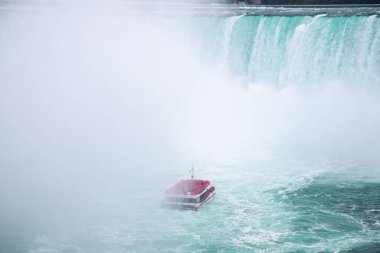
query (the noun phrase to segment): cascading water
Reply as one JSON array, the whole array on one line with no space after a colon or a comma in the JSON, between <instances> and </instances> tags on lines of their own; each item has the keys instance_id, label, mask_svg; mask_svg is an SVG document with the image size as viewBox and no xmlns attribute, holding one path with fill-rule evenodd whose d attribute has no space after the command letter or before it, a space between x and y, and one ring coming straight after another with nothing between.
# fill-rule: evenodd
<instances>
[{"instance_id":1,"label":"cascading water","mask_svg":"<svg viewBox=\"0 0 380 253\"><path fill-rule=\"evenodd\" d=\"M378 87L380 83L378 72L380 65L379 61L380 47L380 34L379 30L380 20L376 15L370 16L331 17L321 14L313 17L307 16L240 16L224 18L201 18L204 28L202 36L209 45L221 45L212 48L215 55L219 55L230 68L234 74L242 77L248 82L266 82L281 87L289 85L301 85L307 88L333 80L338 80L356 86Z\"/></svg>"},{"instance_id":2,"label":"cascading water","mask_svg":"<svg viewBox=\"0 0 380 253\"><path fill-rule=\"evenodd\" d=\"M376 193L379 186L377 153L380 149L378 143L380 135L377 129L380 106L378 102L380 79L380 20L377 15L332 17L321 14L314 16L272 16L200 17L195 26L210 57L216 59L213 66L221 66L223 70L228 70L233 83L243 84L243 95L238 95L238 109L233 110L234 116L238 111L244 119L238 125L250 126L245 129L232 127L233 131L239 129L241 136L235 132L234 137L239 137L237 142L231 141L228 150L229 157L204 158L205 163L218 164L221 160L230 161L231 170L227 166L220 181L235 181L232 185L221 183L227 204L219 209L227 208L238 225L229 224L236 233L230 232L224 239L231 238L238 251L279 252L342 252L361 249L379 250L380 195ZM237 103L232 99L225 99L216 110L223 110ZM222 122L237 121L226 112ZM260 154L269 144L271 151L269 157ZM253 160L248 164L237 166L241 161L247 161L247 157ZM209 130L203 137L211 136L213 130ZM254 149L250 149L254 143L259 146ZM218 129L225 124L219 124L214 129ZM208 122L204 116L201 123ZM239 155L231 156L236 150ZM200 115L204 108L197 111Z\"/></svg>"},{"instance_id":3,"label":"cascading water","mask_svg":"<svg viewBox=\"0 0 380 253\"><path fill-rule=\"evenodd\" d=\"M202 5L193 7L203 15L167 15L164 6L140 7L137 11L122 3L100 1L94 6L72 4L12 6L0 5L0 203L0 252L169 252L348 252L358 249L379 250L380 232L379 155L380 147L380 93L380 20L373 10L366 16L349 7L345 8L346 15L341 15L339 8L326 10L310 9L311 16L302 14L302 9L253 8L265 16L245 15L234 6L217 6L216 11L232 10L229 16L211 16L204 13L216 13L214 6ZM160 209L164 190L179 178L186 176L190 163L195 163L197 177L210 179L217 188L216 199L199 212L182 212ZM169 4L169 10L178 10L178 6Z\"/></svg>"}]
</instances>

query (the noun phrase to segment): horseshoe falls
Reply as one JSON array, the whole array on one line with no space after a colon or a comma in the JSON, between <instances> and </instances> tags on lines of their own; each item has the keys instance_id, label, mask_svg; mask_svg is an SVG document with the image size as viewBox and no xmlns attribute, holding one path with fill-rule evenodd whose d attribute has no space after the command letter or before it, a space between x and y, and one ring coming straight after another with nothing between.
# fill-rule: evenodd
<instances>
[{"instance_id":1,"label":"horseshoe falls","mask_svg":"<svg viewBox=\"0 0 380 253\"><path fill-rule=\"evenodd\" d=\"M281 16L237 16L223 19L217 18L206 18L200 22L206 23L202 36L206 37L212 50L221 57L222 62L228 65L235 75L241 76L245 82L265 82L280 87L285 87L289 85L303 85L307 90L333 80L338 80L353 86L379 86L379 79L377 72L379 61L379 41L378 32L379 20L376 15L365 17L354 16L350 17L327 17L324 13L316 16L297 16L293 17Z\"/></svg>"},{"instance_id":2,"label":"horseshoe falls","mask_svg":"<svg viewBox=\"0 0 380 253\"><path fill-rule=\"evenodd\" d=\"M379 252L380 246L380 21L378 7L310 8L256 7L215 4L134 3L129 1L61 2L24 1L0 3L0 253L90 252ZM186 178L193 163L197 178L210 180L216 188L216 198L197 212L162 209L161 202L167 188L182 178Z\"/></svg>"}]
</instances>

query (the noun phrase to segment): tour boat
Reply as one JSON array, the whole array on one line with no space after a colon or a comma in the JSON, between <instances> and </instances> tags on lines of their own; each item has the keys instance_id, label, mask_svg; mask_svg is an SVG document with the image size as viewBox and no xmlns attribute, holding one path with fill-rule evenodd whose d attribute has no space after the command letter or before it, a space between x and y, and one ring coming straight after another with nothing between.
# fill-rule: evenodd
<instances>
[{"instance_id":1,"label":"tour boat","mask_svg":"<svg viewBox=\"0 0 380 253\"><path fill-rule=\"evenodd\" d=\"M194 179L194 168L192 168L191 173L191 179L182 180L178 182L166 191L165 198L163 202L163 206L168 208L181 209L185 209L197 211L199 207L204 205L214 198L215 194L216 194L214 186L211 186L210 181L204 180Z\"/></svg>"}]
</instances>

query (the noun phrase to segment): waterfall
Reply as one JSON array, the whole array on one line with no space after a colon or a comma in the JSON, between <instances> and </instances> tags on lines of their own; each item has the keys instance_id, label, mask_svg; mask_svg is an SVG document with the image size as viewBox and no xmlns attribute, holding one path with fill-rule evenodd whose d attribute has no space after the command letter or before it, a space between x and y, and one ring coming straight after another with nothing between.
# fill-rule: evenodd
<instances>
[{"instance_id":1,"label":"waterfall","mask_svg":"<svg viewBox=\"0 0 380 253\"><path fill-rule=\"evenodd\" d=\"M380 87L380 19L372 13L363 15L359 8L332 8L328 13L318 8L246 7L239 5L190 5L191 1L181 3L133 1L0 1L0 253L89 252L352 252L378 250L380 239L380 96L373 87ZM176 212L160 208L167 187L186 175L191 162L198 168L197 177L213 181L218 192L217 198L198 213ZM239 15L249 11L257 16ZM355 12L358 16L344 16Z\"/></svg>"},{"instance_id":2,"label":"waterfall","mask_svg":"<svg viewBox=\"0 0 380 253\"><path fill-rule=\"evenodd\" d=\"M312 16L252 16L220 18L219 22L215 22L215 18L206 18L212 21L212 29L220 32L214 32L207 36L206 43L220 46L212 48L214 54L227 61L233 74L241 77L248 82L265 82L281 87L289 85L298 85L312 87L320 85L330 80L339 80L352 86L363 86L376 87L380 85L380 78L378 74L380 67L380 19L375 15L370 16L330 17L323 15Z\"/></svg>"}]
</instances>

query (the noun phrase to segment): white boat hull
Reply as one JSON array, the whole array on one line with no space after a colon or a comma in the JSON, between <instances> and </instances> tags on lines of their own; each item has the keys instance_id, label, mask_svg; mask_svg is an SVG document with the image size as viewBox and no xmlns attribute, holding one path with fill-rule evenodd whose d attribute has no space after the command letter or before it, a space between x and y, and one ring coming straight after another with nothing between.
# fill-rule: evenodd
<instances>
[{"instance_id":1,"label":"white boat hull","mask_svg":"<svg viewBox=\"0 0 380 253\"><path fill-rule=\"evenodd\" d=\"M165 208L177 209L188 210L192 210L197 211L198 209L199 208L211 201L215 196L216 192L215 191L211 193L210 193L208 197L201 202L197 203L189 203L178 201L172 201L164 200L163 203L162 203Z\"/></svg>"}]
</instances>

